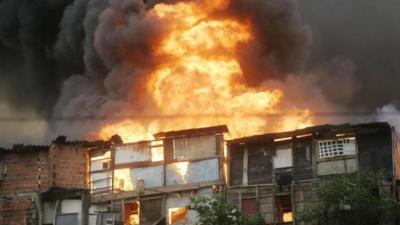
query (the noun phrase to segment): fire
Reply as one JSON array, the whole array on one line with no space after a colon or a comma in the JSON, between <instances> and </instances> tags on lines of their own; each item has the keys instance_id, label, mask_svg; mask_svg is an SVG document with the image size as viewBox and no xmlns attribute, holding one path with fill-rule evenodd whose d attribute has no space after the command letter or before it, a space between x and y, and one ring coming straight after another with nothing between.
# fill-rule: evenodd
<instances>
[{"instance_id":1,"label":"fire","mask_svg":"<svg viewBox=\"0 0 400 225\"><path fill-rule=\"evenodd\" d=\"M127 191L131 191L133 190L133 186L130 173L130 169L128 168L124 168L126 169L120 169L114 170L114 188L118 190Z\"/></svg>"},{"instance_id":2,"label":"fire","mask_svg":"<svg viewBox=\"0 0 400 225\"><path fill-rule=\"evenodd\" d=\"M186 182L185 177L188 171L189 162L177 162L179 163L175 163L174 165L177 171L181 176L183 181Z\"/></svg>"},{"instance_id":3,"label":"fire","mask_svg":"<svg viewBox=\"0 0 400 225\"><path fill-rule=\"evenodd\" d=\"M112 124L104 126L100 132L100 137L106 139L117 133L127 142L153 138L151 134L165 130L173 130L227 124L232 138L270 131L278 131L294 129L312 125L311 114L308 110L295 109L282 119L276 118L270 119L266 118L266 114L280 113L282 109L281 104L285 95L279 90L268 90L264 88L250 88L245 85L243 73L236 54L237 46L254 40L251 24L230 18L216 18L212 16L213 12L228 6L229 0L207 1L186 1L173 4L159 3L147 12L146 16L165 25L165 34L154 48L154 57L161 59L155 70L150 72L146 87L146 91L155 107L152 111L161 116L150 121L131 118Z\"/></svg>"}]
</instances>

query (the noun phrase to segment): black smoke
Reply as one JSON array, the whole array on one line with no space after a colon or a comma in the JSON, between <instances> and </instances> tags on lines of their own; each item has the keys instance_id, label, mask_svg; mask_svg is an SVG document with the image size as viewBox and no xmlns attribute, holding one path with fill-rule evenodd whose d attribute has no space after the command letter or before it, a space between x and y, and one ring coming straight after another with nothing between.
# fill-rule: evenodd
<instances>
[{"instance_id":1,"label":"black smoke","mask_svg":"<svg viewBox=\"0 0 400 225\"><path fill-rule=\"evenodd\" d=\"M150 55L152 44L163 30L163 25L143 20L143 14L159 2L174 4L177 0L41 0L0 0L0 103L4 101L17 111L31 110L42 116L107 116L130 104L141 105L132 101L130 90L157 63ZM308 97L305 87L321 101L326 101L340 109L356 109L371 110L389 103L395 104L400 101L400 15L397 11L400 7L400 2L396 0L375 1L355 0L232 0L229 8L219 14L252 21L256 41L237 49L241 65L249 85L256 86L266 82L278 82L282 88L293 87L302 95L293 94L293 103L298 102L297 96L304 96L304 102ZM90 127L79 131L77 137L90 131ZM67 134L77 131L72 128ZM286 82L303 83L298 85Z\"/></svg>"},{"instance_id":2,"label":"black smoke","mask_svg":"<svg viewBox=\"0 0 400 225\"><path fill-rule=\"evenodd\" d=\"M57 59L54 55L54 45L59 37L60 27L60 23L65 9L72 0L61 0L57 1L45 0L36 0L32 1L22 0L4 0L0 2L0 77L1 95L15 107L19 110L23 110L27 108L32 108L39 113L46 115L50 114L53 107L59 96L61 84L71 73L82 72L83 68L82 64L74 63L73 66L61 63ZM75 56L78 62L81 55Z\"/></svg>"}]
</instances>

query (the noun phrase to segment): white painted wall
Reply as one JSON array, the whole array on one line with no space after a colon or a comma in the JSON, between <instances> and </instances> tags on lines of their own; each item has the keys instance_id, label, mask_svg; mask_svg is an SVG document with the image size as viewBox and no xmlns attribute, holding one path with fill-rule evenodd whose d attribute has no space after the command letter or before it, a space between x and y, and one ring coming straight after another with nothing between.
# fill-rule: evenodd
<instances>
[{"instance_id":1,"label":"white painted wall","mask_svg":"<svg viewBox=\"0 0 400 225\"><path fill-rule=\"evenodd\" d=\"M151 160L151 154L150 147L143 144L134 144L119 146L115 147L115 164L121 164L138 162L149 161Z\"/></svg>"},{"instance_id":2,"label":"white painted wall","mask_svg":"<svg viewBox=\"0 0 400 225\"><path fill-rule=\"evenodd\" d=\"M145 187L151 188L152 187L159 187L163 186L164 174L163 166L159 164L159 166L146 167L140 168L134 168L130 170L131 181L133 182L133 187L136 188L136 183L139 178L144 180L145 184Z\"/></svg>"},{"instance_id":3,"label":"white painted wall","mask_svg":"<svg viewBox=\"0 0 400 225\"><path fill-rule=\"evenodd\" d=\"M101 188L111 187L111 182L112 182L111 178L112 176L112 172L108 171L110 172L92 173L91 176L92 186L92 190L98 189ZM108 178L110 179L107 179ZM102 180L103 179L105 180ZM97 180L99 181L96 181Z\"/></svg>"},{"instance_id":4,"label":"white painted wall","mask_svg":"<svg viewBox=\"0 0 400 225\"><path fill-rule=\"evenodd\" d=\"M166 221L168 225L169 217L169 208L177 208L186 207L190 202L189 197L187 196L177 197L179 196L171 196L166 199L166 205L165 209ZM188 223L186 224L194 224L198 221L197 214L195 211L189 210L188 215ZM210 197L212 194L212 188L204 188L197 190L197 195L205 196L206 197Z\"/></svg>"},{"instance_id":5,"label":"white painted wall","mask_svg":"<svg viewBox=\"0 0 400 225\"><path fill-rule=\"evenodd\" d=\"M168 197L166 201L166 211L165 213L166 217L166 221L168 225L169 223L169 209L172 208L185 208L190 202L188 197ZM189 210L188 213L188 222L185 224L195 224L197 221L197 215L195 211Z\"/></svg>"},{"instance_id":6,"label":"white painted wall","mask_svg":"<svg viewBox=\"0 0 400 225\"><path fill-rule=\"evenodd\" d=\"M211 159L209 160L205 160L194 162L190 162L188 166L187 173L183 178L177 169L177 163L173 163L166 166L166 181L167 185L187 184L194 183L213 181L219 180L219 159Z\"/></svg>"}]
</instances>

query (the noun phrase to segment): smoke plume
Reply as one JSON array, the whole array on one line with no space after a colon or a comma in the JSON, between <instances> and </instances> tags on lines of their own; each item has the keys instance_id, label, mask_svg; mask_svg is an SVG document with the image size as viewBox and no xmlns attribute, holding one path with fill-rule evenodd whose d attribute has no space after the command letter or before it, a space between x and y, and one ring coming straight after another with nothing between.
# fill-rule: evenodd
<instances>
[{"instance_id":1,"label":"smoke plume","mask_svg":"<svg viewBox=\"0 0 400 225\"><path fill-rule=\"evenodd\" d=\"M165 59L153 56L153 45L159 42L168 26L168 21L158 21L148 15L149 10L161 3L176 4L181 1L144 0L78 0L44 1L2 0L0 6L0 97L3 107L0 112L3 117L12 117L16 111L18 115L48 118L64 118L60 120L48 119L47 135L39 135L45 142L59 134L65 134L73 138L96 138L95 131L103 124L124 115L144 115L156 113L152 102L144 92L143 85L148 78L149 72ZM225 17L251 23L255 37L254 41L239 46L237 53L244 76L243 82L252 87L280 88L286 96L282 108L308 108L314 112L366 111L378 109L385 111L389 109L381 105L399 101L400 68L398 64L400 45L400 18L396 10L400 4L394 0L389 0L384 4L360 0L352 1L339 0L334 3L318 0L232 0L228 7L214 13L213 17ZM358 121L356 117L316 117L318 123ZM397 117L387 119L397 123ZM80 121L73 118L87 118ZM110 120L97 120L104 117Z\"/></svg>"}]
</instances>

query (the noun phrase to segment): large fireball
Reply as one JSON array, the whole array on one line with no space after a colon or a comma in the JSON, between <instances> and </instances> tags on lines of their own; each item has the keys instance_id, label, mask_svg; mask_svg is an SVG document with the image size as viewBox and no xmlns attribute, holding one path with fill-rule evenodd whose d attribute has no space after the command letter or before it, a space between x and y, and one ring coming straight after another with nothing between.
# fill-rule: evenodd
<instances>
[{"instance_id":1,"label":"large fireball","mask_svg":"<svg viewBox=\"0 0 400 225\"><path fill-rule=\"evenodd\" d=\"M156 108L153 113L159 115L153 119L127 118L102 127L99 136L105 140L115 134L119 134L125 142L128 142L151 138L153 133L161 131L184 129L224 124L228 125L231 138L256 134L264 132L289 130L304 127L312 124L309 110L294 108L284 112L283 117L267 117L267 115L282 113L281 103L285 95L279 90L268 90L264 88L249 88L243 81L243 73L237 57L238 46L254 39L251 25L231 18L219 18L212 15L228 5L229 1L186 1L173 4L158 4L146 13L146 17L161 21L166 25L165 34L153 49L154 56L165 59L158 64L154 70L150 72L145 90Z\"/></svg>"}]
</instances>

